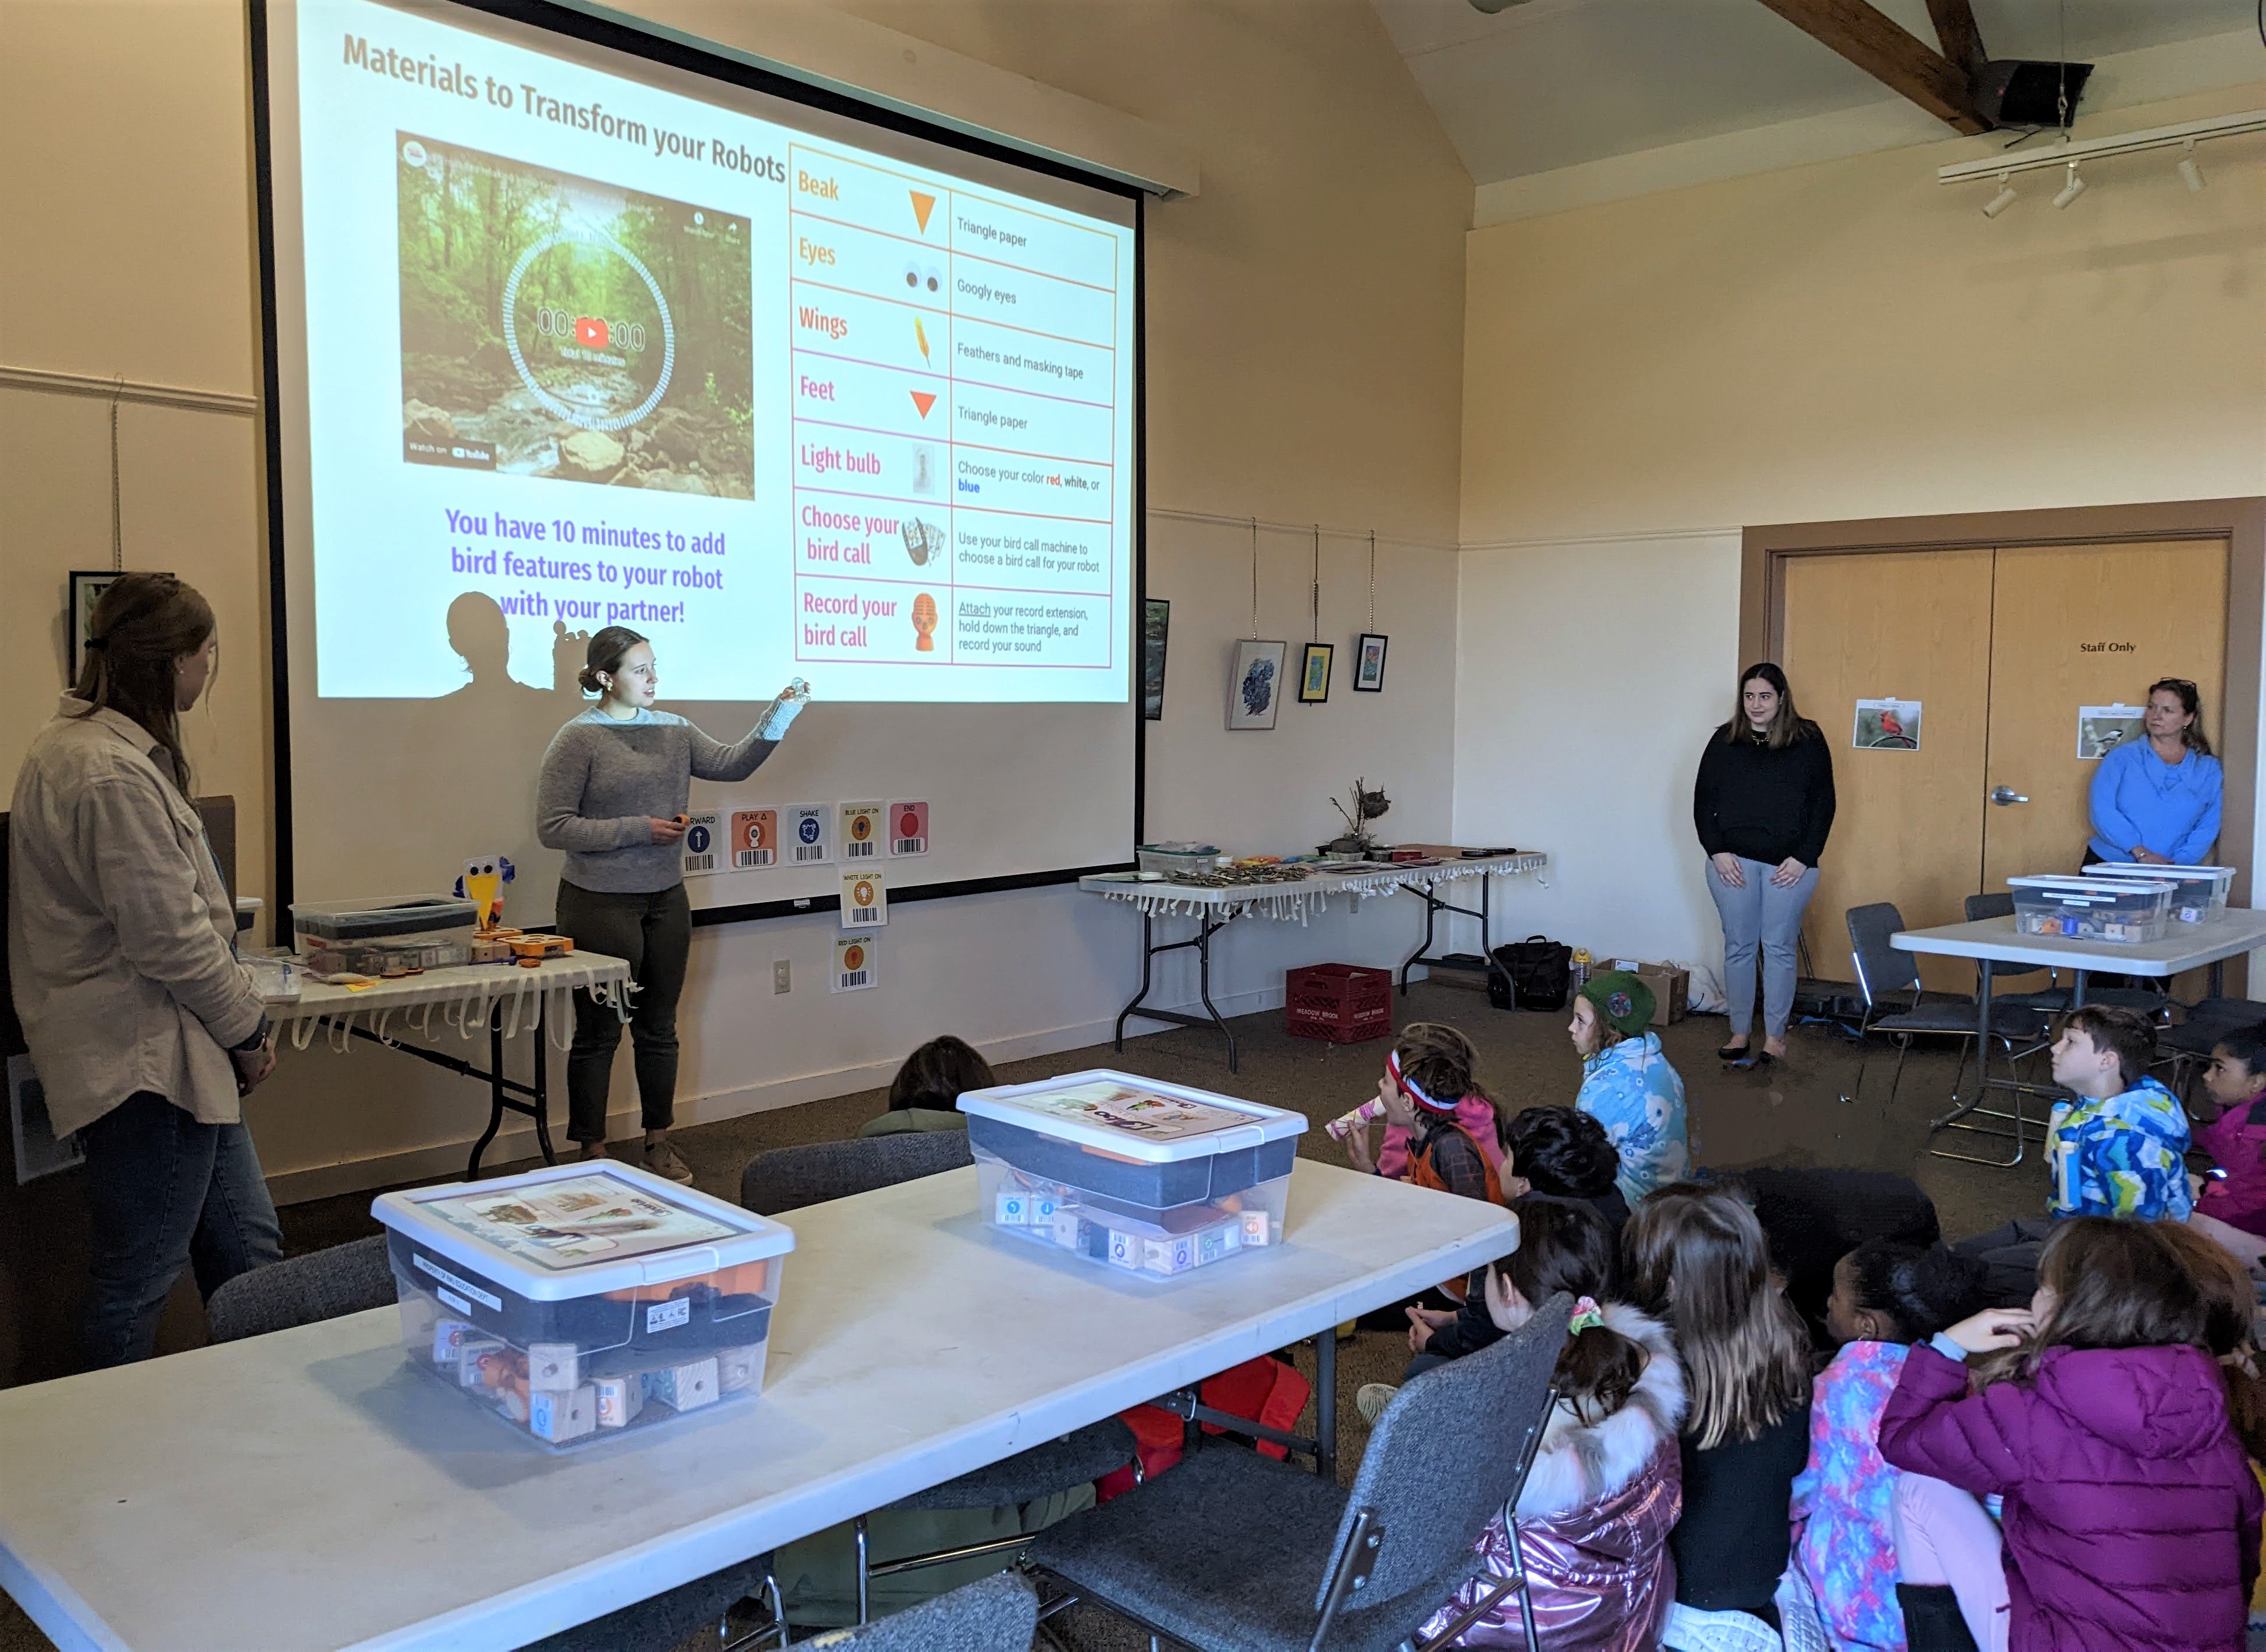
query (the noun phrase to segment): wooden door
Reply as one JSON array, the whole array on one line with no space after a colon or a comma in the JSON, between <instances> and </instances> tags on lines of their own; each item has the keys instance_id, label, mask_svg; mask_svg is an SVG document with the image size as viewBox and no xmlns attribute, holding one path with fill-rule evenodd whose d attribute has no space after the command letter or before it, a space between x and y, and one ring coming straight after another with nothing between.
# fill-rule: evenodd
<instances>
[{"instance_id":1,"label":"wooden door","mask_svg":"<svg viewBox=\"0 0 2266 1652\"><path fill-rule=\"evenodd\" d=\"M2197 683L2206 735L2220 732L2227 586L2227 545L2220 540L2000 549L1997 553L1992 634L1989 739L1985 793L2001 786L2028 801L1985 808L1982 888L2000 890L2009 876L2078 869L2090 833L2087 793L2097 764L2077 755L2080 705L2144 703L2148 684L2168 675Z\"/></svg>"},{"instance_id":2,"label":"wooden door","mask_svg":"<svg viewBox=\"0 0 2266 1652\"><path fill-rule=\"evenodd\" d=\"M1854 980L1845 914L1852 906L1893 900L1911 928L1962 921L1962 901L1979 886L1991 662L1992 552L1974 550L1803 556L1786 563L1782 663L1799 708L1821 727L1831 748L1838 807L1804 930L1813 969L1825 979ZM1857 749L1853 742L1859 698L1920 702L1918 749ZM1923 981L1933 990L1971 991L1974 966L1959 960L1923 959Z\"/></svg>"}]
</instances>

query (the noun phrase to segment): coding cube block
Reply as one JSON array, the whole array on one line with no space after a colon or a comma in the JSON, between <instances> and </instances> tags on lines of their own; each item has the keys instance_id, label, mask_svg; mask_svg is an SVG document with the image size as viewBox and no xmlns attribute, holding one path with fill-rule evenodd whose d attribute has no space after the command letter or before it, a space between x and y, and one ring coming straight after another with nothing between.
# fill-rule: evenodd
<instances>
[{"instance_id":1,"label":"coding cube block","mask_svg":"<svg viewBox=\"0 0 2266 1652\"><path fill-rule=\"evenodd\" d=\"M717 1356L719 1389L723 1393L737 1393L759 1386L765 1349L761 1343L720 1350Z\"/></svg>"},{"instance_id":2,"label":"coding cube block","mask_svg":"<svg viewBox=\"0 0 2266 1652\"><path fill-rule=\"evenodd\" d=\"M1144 1241L1143 1251L1143 1267L1146 1271L1168 1276L1188 1270L1196 1265L1195 1246L1193 1235L1181 1235L1164 1239L1151 1239Z\"/></svg>"},{"instance_id":3,"label":"coding cube block","mask_svg":"<svg viewBox=\"0 0 2266 1652\"><path fill-rule=\"evenodd\" d=\"M543 1391L570 1391L579 1385L579 1357L574 1343L530 1343L527 1352L529 1385L532 1389Z\"/></svg>"},{"instance_id":4,"label":"coding cube block","mask_svg":"<svg viewBox=\"0 0 2266 1652\"><path fill-rule=\"evenodd\" d=\"M683 1412L713 1403L720 1397L718 1361L713 1356L644 1372L644 1387L647 1397Z\"/></svg>"},{"instance_id":5,"label":"coding cube block","mask_svg":"<svg viewBox=\"0 0 2266 1652\"><path fill-rule=\"evenodd\" d=\"M1242 1244L1248 1246L1264 1246L1270 1243L1270 1226L1268 1212L1263 1209L1245 1210L1239 1214Z\"/></svg>"},{"instance_id":6,"label":"coding cube block","mask_svg":"<svg viewBox=\"0 0 2266 1652\"><path fill-rule=\"evenodd\" d=\"M599 1428L614 1429L625 1427L641 1412L645 1397L642 1380L634 1374L596 1378L591 1385L595 1397L596 1423Z\"/></svg>"},{"instance_id":7,"label":"coding cube block","mask_svg":"<svg viewBox=\"0 0 2266 1652\"><path fill-rule=\"evenodd\" d=\"M596 1427L595 1388L586 1384L569 1392L537 1391L528 1397L530 1431L552 1443L559 1443L592 1433Z\"/></svg>"},{"instance_id":8,"label":"coding cube block","mask_svg":"<svg viewBox=\"0 0 2266 1652\"><path fill-rule=\"evenodd\" d=\"M1106 1253L1107 1261L1114 1265L1137 1271L1142 1266L1142 1243L1139 1236L1122 1230L1110 1229L1107 1231Z\"/></svg>"}]
</instances>

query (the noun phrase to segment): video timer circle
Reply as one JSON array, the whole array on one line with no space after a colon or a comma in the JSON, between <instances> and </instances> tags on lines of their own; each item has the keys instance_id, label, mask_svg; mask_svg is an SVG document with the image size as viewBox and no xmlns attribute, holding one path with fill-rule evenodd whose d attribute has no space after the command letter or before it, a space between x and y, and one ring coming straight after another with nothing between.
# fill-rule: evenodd
<instances>
[{"instance_id":1,"label":"video timer circle","mask_svg":"<svg viewBox=\"0 0 2266 1652\"><path fill-rule=\"evenodd\" d=\"M556 230L537 239L522 252L508 277L501 301L504 339L511 360L523 384L543 406L559 417L581 428L602 431L617 431L640 421L656 406L672 379L675 349L673 318L660 286L645 265L619 243L596 230L581 228ZM593 245L619 256L646 284L661 317L664 351L657 382L644 401L629 413L608 419L596 419L553 395L537 382L525 362L516 332L516 295L526 271L539 255L569 241Z\"/></svg>"},{"instance_id":2,"label":"video timer circle","mask_svg":"<svg viewBox=\"0 0 2266 1652\"><path fill-rule=\"evenodd\" d=\"M822 829L817 820L811 817L804 817L798 825L798 836L800 841L806 844L815 844L819 839Z\"/></svg>"}]
</instances>

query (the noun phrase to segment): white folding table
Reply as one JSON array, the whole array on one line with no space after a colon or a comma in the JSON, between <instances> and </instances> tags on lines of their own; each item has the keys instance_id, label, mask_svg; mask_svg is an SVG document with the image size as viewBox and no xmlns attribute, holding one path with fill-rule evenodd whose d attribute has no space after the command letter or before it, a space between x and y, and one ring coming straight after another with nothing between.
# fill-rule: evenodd
<instances>
[{"instance_id":1,"label":"white folding table","mask_svg":"<svg viewBox=\"0 0 2266 1652\"><path fill-rule=\"evenodd\" d=\"M1126 1021L1134 1017L1217 1031L1226 1042L1229 1071L1238 1071L1238 1042L1210 997L1210 944L1215 934L1239 917L1252 916L1304 924L1337 896L1353 903L1407 889L1419 895L1426 906L1424 939L1400 968L1400 990L1407 993L1409 969L1417 963L1457 969L1471 967L1431 954L1436 921L1443 913L1461 914L1480 920L1482 957L1491 954L1491 887L1495 876L1539 874L1549 865L1546 853L1516 852L1436 859L1431 865L1380 862L1348 871L1310 871L1306 877L1291 882L1209 887L1163 881L1136 881L1122 874L1093 874L1080 879L1081 890L1134 906L1142 915L1142 981L1138 990L1116 1018L1112 1047L1122 1051ZM1147 1006L1157 955L1184 949L1195 950L1199 963L1199 995L1206 1014ZM1158 944L1153 936L1158 918L1195 918L1197 932L1187 939ZM1479 902L1476 907L1451 903L1441 891L1472 878L1477 880Z\"/></svg>"},{"instance_id":2,"label":"white folding table","mask_svg":"<svg viewBox=\"0 0 2266 1652\"><path fill-rule=\"evenodd\" d=\"M2202 925L2173 924L2171 932L2160 941L2128 945L2020 933L2011 916L1895 933L1890 939L1892 948L1911 953L2066 969L2073 972L2072 1007L2083 1004L2087 978L2093 972L2169 978L2189 969L2209 966L2211 995L2222 993L2225 960L2266 946L2266 912L2230 907L2219 920ZM1978 1082L1971 1099L1955 1094L1953 1109L1931 1123L1931 1135L1948 1128L1979 1129L1963 1122L1994 1088L2015 1094L2014 1115L1985 1110L1984 1115L2014 1122L2015 1163L2022 1157L2021 1094L2058 1094L2050 1087L1990 1078L1984 1056L1990 1034L1992 973L1978 969L1977 1041Z\"/></svg>"},{"instance_id":3,"label":"white folding table","mask_svg":"<svg viewBox=\"0 0 2266 1652\"><path fill-rule=\"evenodd\" d=\"M479 1180L484 1152L498 1133L508 1110L532 1118L545 1163L557 1162L548 1129L548 1049L570 1048L574 1021L571 998L576 989L590 990L626 1016L631 971L625 960L579 950L532 967L505 963L439 969L353 988L306 977L298 1000L268 1005L281 1041L303 1050L319 1039L340 1053L358 1038L488 1084L491 1108L488 1124L471 1150L465 1179ZM504 1046L523 1030L534 1040L531 1084L505 1076ZM489 1050L486 1069L427 1040L451 1035L466 1043L484 1036Z\"/></svg>"},{"instance_id":4,"label":"white folding table","mask_svg":"<svg viewBox=\"0 0 2266 1652\"><path fill-rule=\"evenodd\" d=\"M0 1583L64 1651L508 1648L591 1619L993 1462L1259 1356L1332 1327L1516 1249L1517 1219L1498 1206L1302 1160L1294 1168L1284 1244L1166 1282L1126 1276L983 1226L971 1167L796 1211L761 1396L555 1457L404 1364L393 1310L374 1312L129 1366L0 1392Z\"/></svg>"}]
</instances>

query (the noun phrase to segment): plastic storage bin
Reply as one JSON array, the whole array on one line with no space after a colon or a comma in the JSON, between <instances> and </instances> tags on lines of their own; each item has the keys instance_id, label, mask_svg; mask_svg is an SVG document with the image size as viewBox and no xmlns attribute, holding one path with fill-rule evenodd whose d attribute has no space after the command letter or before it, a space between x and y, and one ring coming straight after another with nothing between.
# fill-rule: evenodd
<instances>
[{"instance_id":1,"label":"plastic storage bin","mask_svg":"<svg viewBox=\"0 0 2266 1652\"><path fill-rule=\"evenodd\" d=\"M2083 868L2087 877L2170 882L2175 887L2168 910L2172 921L2193 925L2218 921L2224 917L2236 868L2221 866L2154 865L2103 862Z\"/></svg>"},{"instance_id":2,"label":"plastic storage bin","mask_svg":"<svg viewBox=\"0 0 2266 1652\"><path fill-rule=\"evenodd\" d=\"M563 1164L511 1177L385 1194L373 1202L373 1213L387 1228L406 1358L516 1432L553 1449L568 1448L755 1395L761 1388L768 1334L792 1230L624 1163L600 1161Z\"/></svg>"},{"instance_id":3,"label":"plastic storage bin","mask_svg":"<svg viewBox=\"0 0 2266 1652\"><path fill-rule=\"evenodd\" d=\"M450 936L466 940L476 924L476 908L471 901L448 896L428 895L392 899L382 898L333 902L293 902L291 910L295 934L335 944Z\"/></svg>"},{"instance_id":4,"label":"plastic storage bin","mask_svg":"<svg viewBox=\"0 0 2266 1652\"><path fill-rule=\"evenodd\" d=\"M2168 910L2175 886L2168 881L2061 876L2031 876L2007 880L2014 898L2016 927L2020 933L2127 944L2140 944L2162 939L2169 929Z\"/></svg>"},{"instance_id":5,"label":"plastic storage bin","mask_svg":"<svg viewBox=\"0 0 2266 1652\"><path fill-rule=\"evenodd\" d=\"M1138 870L1168 874L1177 871L1210 872L1217 868L1224 858L1220 851L1212 846L1185 844L1137 845L1137 866Z\"/></svg>"},{"instance_id":6,"label":"plastic storage bin","mask_svg":"<svg viewBox=\"0 0 2266 1652\"><path fill-rule=\"evenodd\" d=\"M1136 1275L1170 1277L1282 1241L1297 1136L1307 1127L1303 1115L1202 1091L1097 1069L1037 1083L964 1093L957 1104L967 1114L984 1219L999 1231Z\"/></svg>"}]
</instances>

